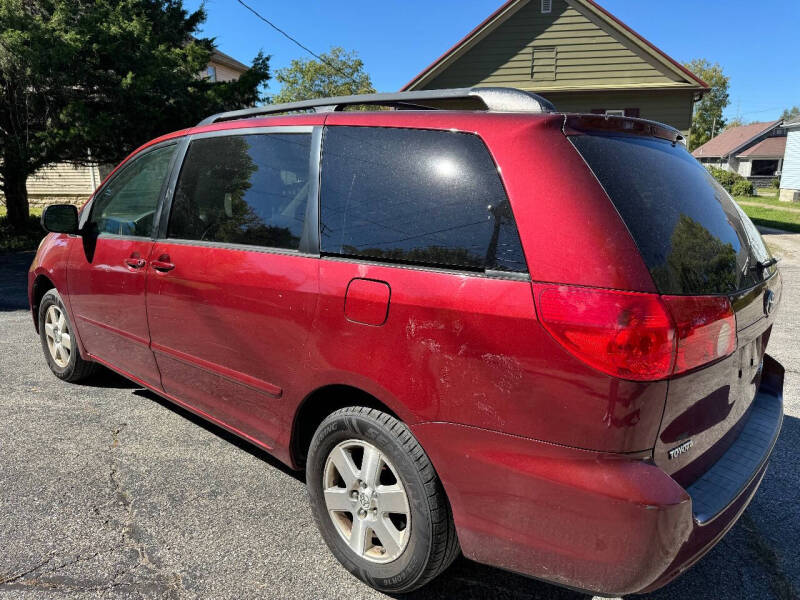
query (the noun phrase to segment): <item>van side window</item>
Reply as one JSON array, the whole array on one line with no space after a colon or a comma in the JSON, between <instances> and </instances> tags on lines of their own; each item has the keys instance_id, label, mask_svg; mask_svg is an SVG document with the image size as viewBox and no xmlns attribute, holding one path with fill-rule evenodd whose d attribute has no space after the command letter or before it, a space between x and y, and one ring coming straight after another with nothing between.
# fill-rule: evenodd
<instances>
[{"instance_id":1,"label":"van side window","mask_svg":"<svg viewBox=\"0 0 800 600\"><path fill-rule=\"evenodd\" d=\"M153 234L154 216L171 160L177 145L172 144L149 151L134 159L115 175L94 200L88 223L97 235L103 233L139 237L149 237Z\"/></svg>"},{"instance_id":2,"label":"van side window","mask_svg":"<svg viewBox=\"0 0 800 600\"><path fill-rule=\"evenodd\" d=\"M304 224L309 186L310 133L266 133L262 134L217 136L197 139L190 143L175 190L167 234L169 238L249 245L298 250Z\"/></svg>"},{"instance_id":3,"label":"van side window","mask_svg":"<svg viewBox=\"0 0 800 600\"><path fill-rule=\"evenodd\" d=\"M513 215L495 164L482 141L476 135L441 131L389 128L333 126L326 128L323 145L320 221L321 249L323 253L479 271L492 270L528 272Z\"/></svg>"}]
</instances>

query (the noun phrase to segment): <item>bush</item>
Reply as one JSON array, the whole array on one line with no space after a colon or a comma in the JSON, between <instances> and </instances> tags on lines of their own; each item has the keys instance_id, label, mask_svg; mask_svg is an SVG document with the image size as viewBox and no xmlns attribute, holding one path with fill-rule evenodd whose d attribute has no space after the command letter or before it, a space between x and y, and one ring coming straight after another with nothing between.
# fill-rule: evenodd
<instances>
[{"instance_id":1,"label":"bush","mask_svg":"<svg viewBox=\"0 0 800 600\"><path fill-rule=\"evenodd\" d=\"M731 187L730 193L734 196L748 196L753 195L753 184L749 181L743 178L735 182Z\"/></svg>"},{"instance_id":2,"label":"bush","mask_svg":"<svg viewBox=\"0 0 800 600\"><path fill-rule=\"evenodd\" d=\"M777 178L773 178L770 183L770 187L777 189L779 188L780 183L780 179L776 177Z\"/></svg>"},{"instance_id":3,"label":"bush","mask_svg":"<svg viewBox=\"0 0 800 600\"><path fill-rule=\"evenodd\" d=\"M46 233L41 226L39 217L34 216L30 216L25 226L21 232L15 232L11 227L8 222L7 216L0 216L0 253L28 250L35 250Z\"/></svg>"},{"instance_id":4,"label":"bush","mask_svg":"<svg viewBox=\"0 0 800 600\"><path fill-rule=\"evenodd\" d=\"M752 194L752 184L744 177L737 173L717 168L711 167L708 169L711 174L720 184L727 191L733 195L745 195ZM748 194L737 194L733 192L733 190L737 183L741 186L737 189L744 189L744 184L748 184L750 191Z\"/></svg>"}]
</instances>

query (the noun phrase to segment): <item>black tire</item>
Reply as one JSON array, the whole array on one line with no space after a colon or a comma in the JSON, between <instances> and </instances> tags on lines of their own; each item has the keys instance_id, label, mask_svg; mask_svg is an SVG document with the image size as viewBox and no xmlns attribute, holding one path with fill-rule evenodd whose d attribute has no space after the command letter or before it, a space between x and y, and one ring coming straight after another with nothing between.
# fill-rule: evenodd
<instances>
[{"instance_id":1,"label":"black tire","mask_svg":"<svg viewBox=\"0 0 800 600\"><path fill-rule=\"evenodd\" d=\"M74 330L57 289L52 289L45 293L39 305L38 318L40 340L44 354L50 369L58 378L68 382L78 382L92 375L97 369L97 363L85 360L80 356L74 336ZM63 315L72 341L68 360L64 366L59 365L51 353L48 343L45 327L47 313L51 306L56 306Z\"/></svg>"},{"instance_id":2,"label":"black tire","mask_svg":"<svg viewBox=\"0 0 800 600\"><path fill-rule=\"evenodd\" d=\"M460 552L450 506L438 477L428 457L407 426L390 415L375 409L363 407L347 407L332 413L321 423L312 439L307 459L307 482L313 515L327 545L336 557L348 571L375 589L388 593L407 593L424 586L448 567ZM374 446L391 461L406 492L411 518L407 544L397 558L387 563L371 562L353 551L337 530L325 504L323 479L325 466L329 454L345 440L362 440Z\"/></svg>"}]
</instances>

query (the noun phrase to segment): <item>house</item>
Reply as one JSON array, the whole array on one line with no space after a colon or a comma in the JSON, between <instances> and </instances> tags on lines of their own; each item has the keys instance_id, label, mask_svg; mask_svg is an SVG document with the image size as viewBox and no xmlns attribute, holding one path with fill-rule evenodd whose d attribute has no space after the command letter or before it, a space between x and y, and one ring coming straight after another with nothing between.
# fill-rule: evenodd
<instances>
[{"instance_id":1,"label":"house","mask_svg":"<svg viewBox=\"0 0 800 600\"><path fill-rule=\"evenodd\" d=\"M752 181L755 187L768 187L774 178L780 174L786 143L786 128L781 125L781 120L775 121L753 123L741 126L728 128L692 152L693 156L706 166L720 168L740 174Z\"/></svg>"},{"instance_id":2,"label":"house","mask_svg":"<svg viewBox=\"0 0 800 600\"><path fill-rule=\"evenodd\" d=\"M244 72L248 70L248 66L221 52L215 49L210 59L209 64L206 69L205 74L211 81L216 81L223 82L237 80Z\"/></svg>"},{"instance_id":3,"label":"house","mask_svg":"<svg viewBox=\"0 0 800 600\"><path fill-rule=\"evenodd\" d=\"M507 86L535 92L552 101L559 110L570 112L589 112L640 117L668 123L688 136L694 103L708 89L708 85L648 41L591 0L509 0L401 89L414 90L478 86Z\"/></svg>"},{"instance_id":4,"label":"house","mask_svg":"<svg viewBox=\"0 0 800 600\"><path fill-rule=\"evenodd\" d=\"M29 201L32 206L40 206L60 202L80 204L90 196L109 172L113 165L78 166L66 163L58 163L44 167L28 179L27 186ZM207 68L199 76L207 77L213 81L228 81L235 80L248 69L246 65L219 51L214 49Z\"/></svg>"},{"instance_id":5,"label":"house","mask_svg":"<svg viewBox=\"0 0 800 600\"><path fill-rule=\"evenodd\" d=\"M780 194L779 199L783 201L800 202L800 118L787 122L783 125L787 132L780 183Z\"/></svg>"}]
</instances>

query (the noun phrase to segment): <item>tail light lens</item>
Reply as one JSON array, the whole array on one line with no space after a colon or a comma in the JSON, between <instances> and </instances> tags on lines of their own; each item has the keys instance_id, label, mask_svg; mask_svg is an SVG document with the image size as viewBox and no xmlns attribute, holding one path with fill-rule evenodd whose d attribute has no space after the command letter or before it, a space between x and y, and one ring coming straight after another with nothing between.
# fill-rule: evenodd
<instances>
[{"instance_id":1,"label":"tail light lens","mask_svg":"<svg viewBox=\"0 0 800 600\"><path fill-rule=\"evenodd\" d=\"M534 284L540 320L549 333L571 353L594 368L619 378L645 381L663 379L728 355L736 348L735 320L729 301L723 297L704 297L660 296L655 294L627 292L568 286L555 286Z\"/></svg>"},{"instance_id":2,"label":"tail light lens","mask_svg":"<svg viewBox=\"0 0 800 600\"><path fill-rule=\"evenodd\" d=\"M690 370L731 354L736 349L736 323L732 307L727 297L662 296L663 300L669 309L675 323L678 343L674 373L679 373Z\"/></svg>"}]
</instances>

